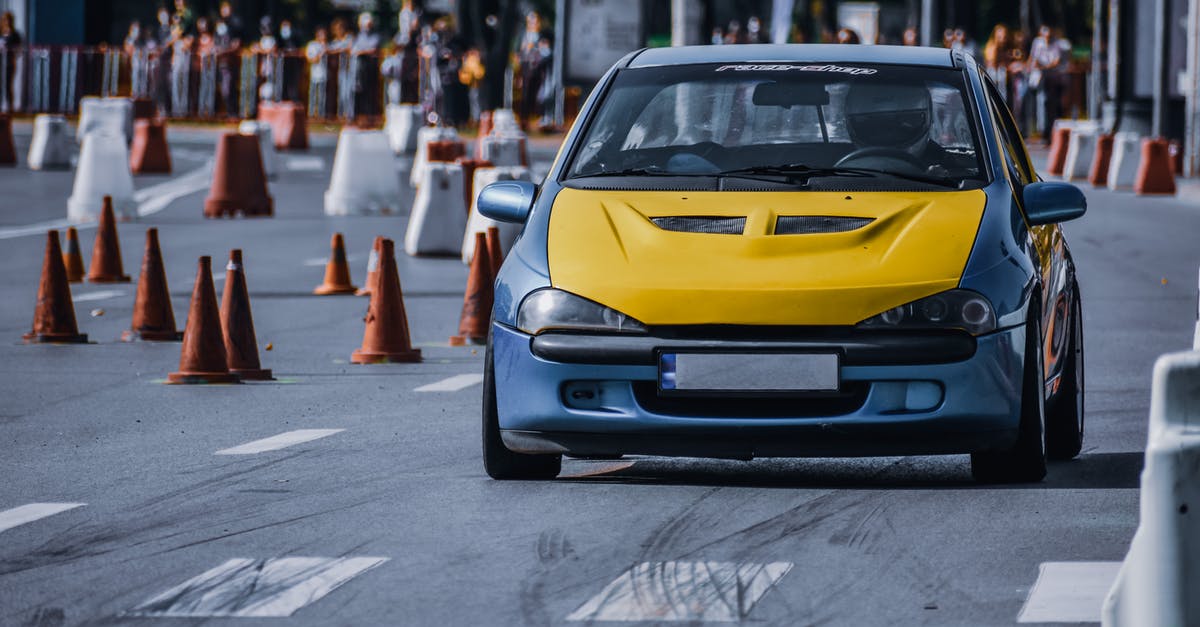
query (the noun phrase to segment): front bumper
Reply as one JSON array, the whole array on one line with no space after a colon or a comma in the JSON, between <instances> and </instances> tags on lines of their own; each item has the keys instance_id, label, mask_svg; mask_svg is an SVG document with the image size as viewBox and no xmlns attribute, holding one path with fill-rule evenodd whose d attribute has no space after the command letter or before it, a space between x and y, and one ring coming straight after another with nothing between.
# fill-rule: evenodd
<instances>
[{"instance_id":1,"label":"front bumper","mask_svg":"<svg viewBox=\"0 0 1200 627\"><path fill-rule=\"evenodd\" d=\"M962 453L1009 448L1015 441L1018 427L1025 328L1017 327L976 338L972 352L952 343L938 343L938 350L923 351L901 340L844 347L841 371L843 394L834 397L700 398L661 397L657 392L658 369L646 349L686 348L697 340L619 336L588 336L585 351L571 351L579 342L541 336L535 348L532 336L501 324L494 324L492 342L499 422L504 443L510 449L526 453L639 454L738 458L769 457L897 455ZM701 341L705 347L741 352L779 343L713 339ZM881 358L886 348L904 347L890 364ZM814 349L814 342L787 341L787 346Z\"/></svg>"}]
</instances>

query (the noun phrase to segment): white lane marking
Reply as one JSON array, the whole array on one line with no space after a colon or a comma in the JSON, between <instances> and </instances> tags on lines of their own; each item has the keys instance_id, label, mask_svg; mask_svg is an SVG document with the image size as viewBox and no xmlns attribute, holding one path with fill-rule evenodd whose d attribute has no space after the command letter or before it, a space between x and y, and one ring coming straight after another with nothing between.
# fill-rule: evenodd
<instances>
[{"instance_id":1,"label":"white lane marking","mask_svg":"<svg viewBox=\"0 0 1200 627\"><path fill-rule=\"evenodd\" d=\"M186 617L288 617L301 608L318 600L356 576L385 562L388 558L376 557L326 558L316 557L290 557L260 560L242 558L232 559L146 601L125 613L129 616Z\"/></svg>"},{"instance_id":2,"label":"white lane marking","mask_svg":"<svg viewBox=\"0 0 1200 627\"><path fill-rule=\"evenodd\" d=\"M286 432L266 438L245 443L237 446L216 451L215 455L247 455L277 450L299 444L323 438L344 431L344 429L303 429Z\"/></svg>"},{"instance_id":3,"label":"white lane marking","mask_svg":"<svg viewBox=\"0 0 1200 627\"><path fill-rule=\"evenodd\" d=\"M747 618L755 605L794 565L788 561L763 564L710 562L672 562L640 563L625 572L566 618L570 621L739 621Z\"/></svg>"},{"instance_id":4,"label":"white lane marking","mask_svg":"<svg viewBox=\"0 0 1200 627\"><path fill-rule=\"evenodd\" d=\"M481 383L484 375L477 373L457 375L432 383L421 386L415 389L416 392L451 392L461 390L474 385Z\"/></svg>"},{"instance_id":5,"label":"white lane marking","mask_svg":"<svg viewBox=\"0 0 1200 627\"><path fill-rule=\"evenodd\" d=\"M1116 578L1121 562L1044 562L1039 565L1039 574L1018 616L1018 623L1060 622L1065 623L1100 622L1103 603Z\"/></svg>"},{"instance_id":6,"label":"white lane marking","mask_svg":"<svg viewBox=\"0 0 1200 627\"><path fill-rule=\"evenodd\" d=\"M31 503L0 512L0 532L43 518L86 505L85 503Z\"/></svg>"},{"instance_id":7,"label":"white lane marking","mask_svg":"<svg viewBox=\"0 0 1200 627\"><path fill-rule=\"evenodd\" d=\"M152 215L159 212L176 199L203 189L210 184L211 170L211 161L201 167L168 181L136 191L133 198L139 203L138 215L142 217ZM80 230L96 227L95 222L77 224L69 220L60 219L20 226L0 228L0 240L33 235L44 235L47 230L60 230L74 225Z\"/></svg>"},{"instance_id":8,"label":"white lane marking","mask_svg":"<svg viewBox=\"0 0 1200 627\"><path fill-rule=\"evenodd\" d=\"M302 263L302 265L310 267L322 267L326 266L329 260L329 257L315 257L306 259ZM358 261L364 258L362 254L349 254L346 258L348 263Z\"/></svg>"},{"instance_id":9,"label":"white lane marking","mask_svg":"<svg viewBox=\"0 0 1200 627\"><path fill-rule=\"evenodd\" d=\"M83 302L104 300L125 295L125 291L115 290L98 290L100 291L82 293L73 296L73 302Z\"/></svg>"},{"instance_id":10,"label":"white lane marking","mask_svg":"<svg viewBox=\"0 0 1200 627\"><path fill-rule=\"evenodd\" d=\"M294 156L288 158L285 163L286 169L290 171L322 171L325 167L325 162L323 158L316 156Z\"/></svg>"}]
</instances>

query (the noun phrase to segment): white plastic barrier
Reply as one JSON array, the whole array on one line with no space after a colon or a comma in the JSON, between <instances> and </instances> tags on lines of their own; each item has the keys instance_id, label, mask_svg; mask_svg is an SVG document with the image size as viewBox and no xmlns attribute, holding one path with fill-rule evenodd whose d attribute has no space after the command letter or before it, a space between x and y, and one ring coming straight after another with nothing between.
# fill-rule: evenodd
<instances>
[{"instance_id":1,"label":"white plastic barrier","mask_svg":"<svg viewBox=\"0 0 1200 627\"><path fill-rule=\"evenodd\" d=\"M467 219L464 203L464 181L462 167L456 164L441 162L429 162L424 169L424 178L418 188L405 235L405 252L410 255L453 255L458 254Z\"/></svg>"},{"instance_id":2,"label":"white plastic barrier","mask_svg":"<svg viewBox=\"0 0 1200 627\"><path fill-rule=\"evenodd\" d=\"M411 154L416 151L418 131L422 128L423 120L421 106L404 104L392 104L387 106L385 113L385 126L384 130L387 135L392 149L395 154Z\"/></svg>"},{"instance_id":3,"label":"white plastic barrier","mask_svg":"<svg viewBox=\"0 0 1200 627\"><path fill-rule=\"evenodd\" d=\"M459 137L457 132L454 128L442 127L422 127L417 134L417 146L410 175L410 185L415 188L419 186L424 177L424 170L428 161L427 147L430 142L447 140L458 141Z\"/></svg>"},{"instance_id":4,"label":"white plastic barrier","mask_svg":"<svg viewBox=\"0 0 1200 627\"><path fill-rule=\"evenodd\" d=\"M97 221L103 206L103 197L107 195L112 197L115 215L122 219L131 219L137 216L137 203L134 199L133 179L130 169L129 151L123 135L105 130L91 131L85 136L76 171L72 193L67 202L68 219L74 222Z\"/></svg>"},{"instance_id":5,"label":"white plastic barrier","mask_svg":"<svg viewBox=\"0 0 1200 627\"><path fill-rule=\"evenodd\" d=\"M474 174L473 181L474 195L462 243L461 257L464 264L470 264L474 255L475 233L486 232L489 226L498 227L502 252L506 256L520 232L522 225L492 220L479 213L477 203L480 191L489 184L499 181L509 180L532 181L529 167L498 167L496 168L477 168Z\"/></svg>"},{"instance_id":6,"label":"white plastic barrier","mask_svg":"<svg viewBox=\"0 0 1200 627\"><path fill-rule=\"evenodd\" d=\"M1107 186L1111 190L1133 189L1140 160L1140 152L1141 138L1135 132L1117 132L1114 137L1113 152L1108 173Z\"/></svg>"},{"instance_id":7,"label":"white plastic barrier","mask_svg":"<svg viewBox=\"0 0 1200 627\"><path fill-rule=\"evenodd\" d=\"M107 130L113 133L124 135L127 144L132 140L133 126L133 116L132 101L127 98L104 98L89 96L80 99L80 114L76 137L77 141L82 142L86 134L94 130Z\"/></svg>"},{"instance_id":8,"label":"white plastic barrier","mask_svg":"<svg viewBox=\"0 0 1200 627\"><path fill-rule=\"evenodd\" d=\"M492 126L492 134L522 133L521 129L514 112L510 109L497 109L493 111Z\"/></svg>"},{"instance_id":9,"label":"white plastic barrier","mask_svg":"<svg viewBox=\"0 0 1200 627\"><path fill-rule=\"evenodd\" d=\"M395 165L395 158L383 132L347 128L341 131L335 154L330 185L324 196L324 210L327 215L343 215L399 212L401 201L400 184Z\"/></svg>"},{"instance_id":10,"label":"white plastic barrier","mask_svg":"<svg viewBox=\"0 0 1200 627\"><path fill-rule=\"evenodd\" d=\"M39 114L35 119L32 139L28 155L28 165L32 170L55 169L69 169L71 165L70 160L74 144L70 137L69 127L66 119L63 115Z\"/></svg>"},{"instance_id":11,"label":"white plastic barrier","mask_svg":"<svg viewBox=\"0 0 1200 627\"><path fill-rule=\"evenodd\" d=\"M1073 126L1068 145L1063 172L1063 178L1068 181L1087 179L1095 153L1099 129L1098 125L1093 122L1077 122Z\"/></svg>"},{"instance_id":12,"label":"white plastic barrier","mask_svg":"<svg viewBox=\"0 0 1200 627\"><path fill-rule=\"evenodd\" d=\"M1148 439L1140 493L1140 524L1103 609L1103 625L1110 627L1156 626L1163 627L1200 625L1200 461L1200 351L1162 355L1156 362L1153 377Z\"/></svg>"},{"instance_id":13,"label":"white plastic barrier","mask_svg":"<svg viewBox=\"0 0 1200 627\"><path fill-rule=\"evenodd\" d=\"M521 157L524 135L509 134L491 134L480 139L478 155L482 159L488 161L498 167L523 166Z\"/></svg>"},{"instance_id":14,"label":"white plastic barrier","mask_svg":"<svg viewBox=\"0 0 1200 627\"><path fill-rule=\"evenodd\" d=\"M279 159L274 145L271 126L266 122L254 120L244 120L239 125L238 130L239 134L256 136L259 142L264 171L265 175L269 178L275 178L279 171Z\"/></svg>"}]
</instances>

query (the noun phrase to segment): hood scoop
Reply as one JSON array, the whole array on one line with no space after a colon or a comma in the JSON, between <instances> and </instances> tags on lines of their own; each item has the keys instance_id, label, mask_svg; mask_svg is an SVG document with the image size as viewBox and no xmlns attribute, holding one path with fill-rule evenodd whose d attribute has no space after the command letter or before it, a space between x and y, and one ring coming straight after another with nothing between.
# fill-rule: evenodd
<instances>
[{"instance_id":1,"label":"hood scoop","mask_svg":"<svg viewBox=\"0 0 1200 627\"><path fill-rule=\"evenodd\" d=\"M779 235L804 234L818 234L839 233L857 230L873 222L875 218L869 218L834 216L779 216L776 221L774 234Z\"/></svg>"},{"instance_id":2,"label":"hood scoop","mask_svg":"<svg viewBox=\"0 0 1200 627\"><path fill-rule=\"evenodd\" d=\"M746 221L746 217L696 216L667 216L650 218L653 223L660 228L667 231L694 233L739 235L743 233Z\"/></svg>"}]
</instances>

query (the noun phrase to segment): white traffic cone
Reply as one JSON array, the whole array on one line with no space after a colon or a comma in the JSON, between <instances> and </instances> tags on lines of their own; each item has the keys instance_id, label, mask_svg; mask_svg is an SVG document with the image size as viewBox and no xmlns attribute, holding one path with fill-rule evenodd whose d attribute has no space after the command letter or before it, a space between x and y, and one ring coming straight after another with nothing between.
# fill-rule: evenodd
<instances>
[{"instance_id":1,"label":"white traffic cone","mask_svg":"<svg viewBox=\"0 0 1200 627\"><path fill-rule=\"evenodd\" d=\"M385 113L385 124L384 131L387 135L393 152L398 155L415 153L417 146L417 135L422 126L423 120L422 111L420 105L400 104L392 104L387 106Z\"/></svg>"},{"instance_id":2,"label":"white traffic cone","mask_svg":"<svg viewBox=\"0 0 1200 627\"><path fill-rule=\"evenodd\" d=\"M269 123L255 120L244 120L239 124L238 133L245 135L253 135L257 137L260 147L260 153L262 157L264 172L267 178L274 179L277 175L279 170L278 161L272 135L272 129Z\"/></svg>"},{"instance_id":3,"label":"white traffic cone","mask_svg":"<svg viewBox=\"0 0 1200 627\"><path fill-rule=\"evenodd\" d=\"M92 131L101 129L123 135L127 144L131 141L133 130L133 120L132 101L127 98L104 98L88 96L82 98L80 102L80 115L76 136L77 142L82 142L86 134Z\"/></svg>"},{"instance_id":4,"label":"white traffic cone","mask_svg":"<svg viewBox=\"0 0 1200 627\"><path fill-rule=\"evenodd\" d=\"M405 252L410 255L454 255L460 252L461 240L467 221L466 210L464 206L463 172L460 165L443 162L429 162L424 169L424 178L419 186L410 216L405 237Z\"/></svg>"},{"instance_id":5,"label":"white traffic cone","mask_svg":"<svg viewBox=\"0 0 1200 627\"><path fill-rule=\"evenodd\" d=\"M395 165L395 159L384 132L346 128L341 131L336 149L330 185L324 196L324 206L326 215L344 215L385 213L397 213L400 209L400 185Z\"/></svg>"},{"instance_id":6,"label":"white traffic cone","mask_svg":"<svg viewBox=\"0 0 1200 627\"><path fill-rule=\"evenodd\" d=\"M102 209L104 196L112 196L114 212L119 219L131 219L137 216L137 203L134 199L133 181L129 163L129 151L121 134L98 129L85 135L75 175L72 194L68 200L68 219L74 222L97 221Z\"/></svg>"},{"instance_id":7,"label":"white traffic cone","mask_svg":"<svg viewBox=\"0 0 1200 627\"><path fill-rule=\"evenodd\" d=\"M71 167L70 159L73 148L73 144L69 135L69 127L66 119L63 115L43 114L38 114L35 119L32 139L28 155L28 165L32 170L55 169L67 169Z\"/></svg>"},{"instance_id":8,"label":"white traffic cone","mask_svg":"<svg viewBox=\"0 0 1200 627\"><path fill-rule=\"evenodd\" d=\"M464 264L470 264L474 255L476 233L486 233L489 226L498 227L502 251L507 254L521 230L521 225L496 221L479 214L477 204L479 192L485 187L493 182L509 180L532 181L529 168L518 166L509 167L477 168L474 174L473 184L474 194L461 248L461 257Z\"/></svg>"},{"instance_id":9,"label":"white traffic cone","mask_svg":"<svg viewBox=\"0 0 1200 627\"><path fill-rule=\"evenodd\" d=\"M423 127L417 133L417 146L410 175L410 185L416 189L424 178L424 169L428 161L428 143L435 141L443 141L448 140L459 141L458 133L454 128L444 127Z\"/></svg>"}]
</instances>

